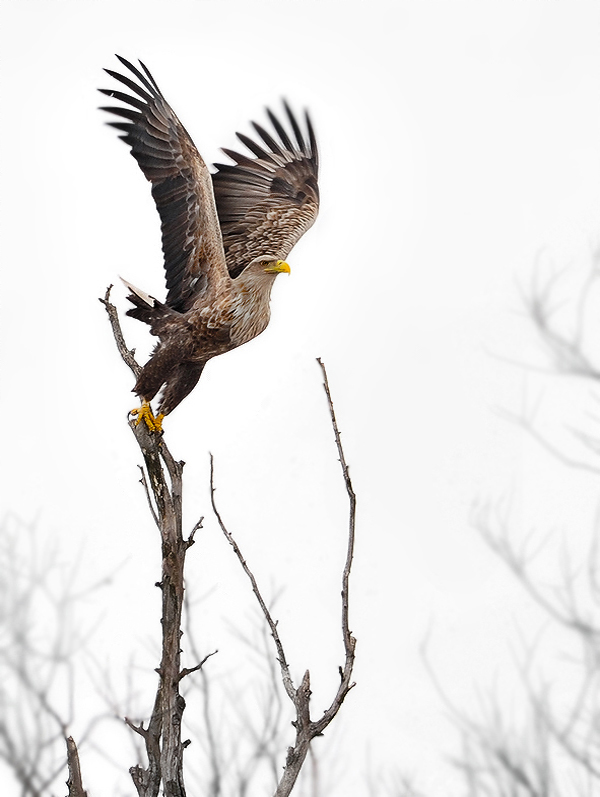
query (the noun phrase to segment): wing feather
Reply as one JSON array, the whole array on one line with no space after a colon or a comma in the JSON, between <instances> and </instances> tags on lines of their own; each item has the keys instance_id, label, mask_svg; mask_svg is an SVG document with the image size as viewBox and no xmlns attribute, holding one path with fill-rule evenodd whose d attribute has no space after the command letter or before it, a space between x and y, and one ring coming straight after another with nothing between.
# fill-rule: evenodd
<instances>
[{"instance_id":1,"label":"wing feather","mask_svg":"<svg viewBox=\"0 0 600 797\"><path fill-rule=\"evenodd\" d=\"M280 138L283 144L287 151L293 151L294 147L285 129L273 112L269 109L267 109L267 114L272 124Z\"/></svg>"},{"instance_id":2,"label":"wing feather","mask_svg":"<svg viewBox=\"0 0 600 797\"><path fill-rule=\"evenodd\" d=\"M319 203L317 142L309 116L305 116L307 139L303 134L299 124L288 104L284 102L284 107L295 141L275 114L266 110L279 141L258 123L252 123L261 143L242 133L236 133L237 137L255 157L223 148L223 152L235 163L231 164L214 164L217 170L212 176L215 197L229 274L234 278L255 258L266 252L284 260L295 244L314 222L317 216Z\"/></svg>"},{"instance_id":3,"label":"wing feather","mask_svg":"<svg viewBox=\"0 0 600 797\"><path fill-rule=\"evenodd\" d=\"M300 127L287 102L284 100L283 104L289 121L294 132L300 151L305 151L306 146ZM316 139L310 143L314 145L314 152L316 157ZM306 113L307 126L310 128L310 119Z\"/></svg>"},{"instance_id":4,"label":"wing feather","mask_svg":"<svg viewBox=\"0 0 600 797\"><path fill-rule=\"evenodd\" d=\"M262 148L252 139L244 134L238 132L236 135L239 140L255 154L257 158L269 159L269 153Z\"/></svg>"},{"instance_id":5,"label":"wing feather","mask_svg":"<svg viewBox=\"0 0 600 797\"><path fill-rule=\"evenodd\" d=\"M106 70L109 75L130 90L136 96L117 90L100 89L102 93L123 103L124 107L119 106L102 108L108 112L127 121L109 123L123 133L120 137L128 144L144 175L152 183L152 194L161 219L162 241L168 294L166 305L183 313L192 306L201 291L207 302L217 293L224 280L229 280L210 173L189 135L165 99L148 69L140 62L142 71L125 59L117 57L139 82L112 70Z\"/></svg>"}]
</instances>

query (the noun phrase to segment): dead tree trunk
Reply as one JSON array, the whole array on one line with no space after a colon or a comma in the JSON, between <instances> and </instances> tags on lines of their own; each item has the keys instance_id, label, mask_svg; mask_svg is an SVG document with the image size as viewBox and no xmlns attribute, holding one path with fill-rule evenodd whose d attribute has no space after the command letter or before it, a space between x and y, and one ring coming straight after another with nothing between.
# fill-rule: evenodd
<instances>
[{"instance_id":1,"label":"dead tree trunk","mask_svg":"<svg viewBox=\"0 0 600 797\"><path fill-rule=\"evenodd\" d=\"M140 448L146 469L141 468L141 481L144 487L152 516L161 536L162 563L161 580L157 584L162 593L162 652L160 665L157 670L159 681L152 714L147 727L127 720L129 726L144 738L148 762L147 768L137 765L129 769L139 797L157 797L162 782L166 797L185 797L183 766L183 752L188 743L181 739L182 718L186 703L180 692L181 678L200 667L202 663L193 668L182 670L180 659L181 628L184 599L184 569L187 550L193 544L195 532L201 527L201 519L195 526L186 540L182 534L182 476L184 463L173 458L168 449L161 434L149 431L144 423L128 422ZM121 332L116 309L109 301L108 290L103 302L107 310L120 354L137 378L140 369L131 352L127 348Z\"/></svg>"}]
</instances>

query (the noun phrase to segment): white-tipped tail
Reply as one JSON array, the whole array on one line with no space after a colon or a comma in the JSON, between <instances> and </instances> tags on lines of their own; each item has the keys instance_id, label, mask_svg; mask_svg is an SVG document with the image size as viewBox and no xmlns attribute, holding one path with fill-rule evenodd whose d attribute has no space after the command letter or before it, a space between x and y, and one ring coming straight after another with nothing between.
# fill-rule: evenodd
<instances>
[{"instance_id":1,"label":"white-tipped tail","mask_svg":"<svg viewBox=\"0 0 600 797\"><path fill-rule=\"evenodd\" d=\"M121 277L120 278L127 288L128 288L141 299L145 302L151 307L155 307L155 299L142 290L136 287L125 279Z\"/></svg>"}]
</instances>

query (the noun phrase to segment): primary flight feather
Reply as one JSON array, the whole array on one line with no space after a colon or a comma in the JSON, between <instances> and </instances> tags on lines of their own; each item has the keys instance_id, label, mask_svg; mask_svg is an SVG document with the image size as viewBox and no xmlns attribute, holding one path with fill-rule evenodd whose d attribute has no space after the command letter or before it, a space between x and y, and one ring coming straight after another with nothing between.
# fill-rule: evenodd
<instances>
[{"instance_id":1,"label":"primary flight feather","mask_svg":"<svg viewBox=\"0 0 600 797\"><path fill-rule=\"evenodd\" d=\"M285 259L299 238L314 224L318 211L318 150L310 117L305 113L305 133L287 104L283 103L291 131L268 109L267 113L276 135L252 122L260 142L240 133L236 134L252 155L223 150L233 164L215 164L217 171L211 175L193 141L165 99L148 69L140 62L140 68L117 56L133 77L106 69L107 73L133 93L101 88L100 92L124 104L102 108L120 119L109 124L118 129L152 188L152 194L160 216L167 292L164 304L126 282L131 291L129 315L147 323L160 341L141 372L133 391L143 400L137 420L144 418L150 429L160 430L163 417L174 410L196 385L207 361L256 337L268 326L271 289L277 274L290 271ZM162 390L156 419L151 412L149 403Z\"/></svg>"}]
</instances>

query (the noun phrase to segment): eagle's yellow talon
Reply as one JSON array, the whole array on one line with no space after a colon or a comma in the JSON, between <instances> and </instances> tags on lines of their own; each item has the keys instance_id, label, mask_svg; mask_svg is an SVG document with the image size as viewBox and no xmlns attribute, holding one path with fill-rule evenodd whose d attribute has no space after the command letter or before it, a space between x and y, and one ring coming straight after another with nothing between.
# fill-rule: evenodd
<instances>
[{"instance_id":1,"label":"eagle's yellow talon","mask_svg":"<svg viewBox=\"0 0 600 797\"><path fill-rule=\"evenodd\" d=\"M158 432L162 431L162 421L164 417L162 413L155 417L148 402L143 402L141 407L135 408L130 411L130 414L138 416L134 424L138 426L142 420L144 420L149 430Z\"/></svg>"}]
</instances>

